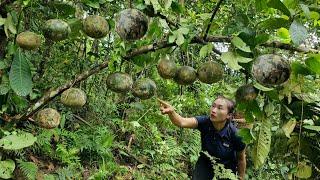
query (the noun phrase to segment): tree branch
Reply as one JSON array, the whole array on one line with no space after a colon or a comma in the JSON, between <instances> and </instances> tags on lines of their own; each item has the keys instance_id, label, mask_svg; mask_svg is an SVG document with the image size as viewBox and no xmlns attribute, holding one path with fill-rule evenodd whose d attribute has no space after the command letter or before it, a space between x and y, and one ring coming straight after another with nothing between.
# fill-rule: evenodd
<instances>
[{"instance_id":1,"label":"tree branch","mask_svg":"<svg viewBox=\"0 0 320 180\"><path fill-rule=\"evenodd\" d=\"M207 37L211 26L213 20L221 4L223 0L219 0L219 1L213 11L210 21L208 25L203 39L206 40Z\"/></svg>"},{"instance_id":2,"label":"tree branch","mask_svg":"<svg viewBox=\"0 0 320 180\"><path fill-rule=\"evenodd\" d=\"M48 92L40 99L33 105L28 109L26 113L21 116L16 118L16 120L28 119L30 117L46 104L67 89L71 87L75 84L80 82L86 79L92 75L99 72L108 66L108 60L105 61L89 70L76 76L76 78L53 90ZM127 60L135 56L139 55L158 50L159 49L175 46L178 44L174 43L170 43L166 40L153 44L142 46L138 48L128 51L127 55L122 58ZM300 48L294 47L290 45L275 41L276 42L270 42L262 44L261 46L268 47L278 48L287 50L291 50L304 53L312 52L313 53L320 53L320 50ZM205 44L209 42L223 42L230 43L232 38L233 37L227 36L208 36L206 42L203 38L197 37L193 38L190 43L193 44ZM218 53L222 53L218 51Z\"/></svg>"}]
</instances>

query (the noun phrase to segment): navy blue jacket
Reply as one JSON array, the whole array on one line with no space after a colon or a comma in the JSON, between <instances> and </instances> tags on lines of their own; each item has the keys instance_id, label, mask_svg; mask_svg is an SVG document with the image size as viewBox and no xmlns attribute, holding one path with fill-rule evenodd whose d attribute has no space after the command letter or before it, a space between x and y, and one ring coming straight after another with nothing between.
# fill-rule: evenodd
<instances>
[{"instance_id":1,"label":"navy blue jacket","mask_svg":"<svg viewBox=\"0 0 320 180\"><path fill-rule=\"evenodd\" d=\"M236 152L242 151L245 147L245 143L243 143L240 137L236 135L237 129L232 123L228 121L223 129L218 132L215 129L211 121L209 116L198 116L194 118L196 118L198 122L198 126L197 128L201 134L201 150L206 151L212 156L218 158L217 162L225 165L225 168L231 169L234 172L236 172L237 166L237 162ZM202 152L200 156L205 156Z\"/></svg>"}]
</instances>

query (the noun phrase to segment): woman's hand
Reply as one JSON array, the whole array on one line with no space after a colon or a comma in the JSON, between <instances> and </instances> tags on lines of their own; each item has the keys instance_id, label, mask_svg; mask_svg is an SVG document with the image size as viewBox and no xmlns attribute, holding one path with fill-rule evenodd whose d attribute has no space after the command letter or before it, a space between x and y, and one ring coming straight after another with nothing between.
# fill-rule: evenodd
<instances>
[{"instance_id":1,"label":"woman's hand","mask_svg":"<svg viewBox=\"0 0 320 180\"><path fill-rule=\"evenodd\" d=\"M160 105L160 110L162 114L170 114L174 112L174 110L173 106L166 102L158 98L156 99L159 101Z\"/></svg>"}]
</instances>

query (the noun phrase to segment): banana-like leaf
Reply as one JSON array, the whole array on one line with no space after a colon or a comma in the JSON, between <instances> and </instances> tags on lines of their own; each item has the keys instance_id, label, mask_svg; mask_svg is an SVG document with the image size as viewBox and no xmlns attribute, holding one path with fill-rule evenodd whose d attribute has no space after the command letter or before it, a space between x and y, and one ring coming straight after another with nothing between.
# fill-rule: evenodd
<instances>
[{"instance_id":1,"label":"banana-like leaf","mask_svg":"<svg viewBox=\"0 0 320 180\"><path fill-rule=\"evenodd\" d=\"M30 67L25 57L20 50L17 50L17 51L14 55L13 61L11 67L9 76L10 84L15 93L16 93L21 96L25 96L31 93L32 89L32 80Z\"/></svg>"},{"instance_id":2,"label":"banana-like leaf","mask_svg":"<svg viewBox=\"0 0 320 180\"><path fill-rule=\"evenodd\" d=\"M270 150L271 138L271 123L268 118L263 118L261 122L261 124L258 136L257 137L256 142L254 146L253 153L253 160L254 166L256 169L261 167L264 163L267 157Z\"/></svg>"},{"instance_id":3,"label":"banana-like leaf","mask_svg":"<svg viewBox=\"0 0 320 180\"><path fill-rule=\"evenodd\" d=\"M16 134L13 134L6 136L1 139L0 140L0 147L7 150L16 150L20 149L33 145L37 138L32 135L31 133L24 132L20 132Z\"/></svg>"}]
</instances>

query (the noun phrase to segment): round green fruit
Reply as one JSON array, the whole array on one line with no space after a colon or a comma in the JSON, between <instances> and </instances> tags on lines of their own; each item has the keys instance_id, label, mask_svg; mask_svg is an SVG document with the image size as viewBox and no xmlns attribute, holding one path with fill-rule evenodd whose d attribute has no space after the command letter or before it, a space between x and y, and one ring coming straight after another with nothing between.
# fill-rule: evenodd
<instances>
[{"instance_id":1,"label":"round green fruit","mask_svg":"<svg viewBox=\"0 0 320 180\"><path fill-rule=\"evenodd\" d=\"M125 93L129 91L132 87L133 81L130 75L122 72L117 72L110 74L107 78L107 84L108 88L109 88L113 91L119 93Z\"/></svg>"},{"instance_id":2,"label":"round green fruit","mask_svg":"<svg viewBox=\"0 0 320 180\"><path fill-rule=\"evenodd\" d=\"M79 108L83 106L86 102L87 97L86 96L85 92L80 89L76 88L70 88L66 90L61 94L61 103L65 105L66 106L74 108Z\"/></svg>"},{"instance_id":3,"label":"round green fruit","mask_svg":"<svg viewBox=\"0 0 320 180\"><path fill-rule=\"evenodd\" d=\"M196 80L197 76L196 71L193 67L187 66L180 66L182 67L178 68L175 78L174 77L175 82L176 82L181 85L186 85L191 84Z\"/></svg>"},{"instance_id":4,"label":"round green fruit","mask_svg":"<svg viewBox=\"0 0 320 180\"><path fill-rule=\"evenodd\" d=\"M17 35L16 42L22 49L29 50L33 50L38 48L41 44L41 39L39 35L33 32L27 31L26 31Z\"/></svg>"},{"instance_id":5,"label":"round green fruit","mask_svg":"<svg viewBox=\"0 0 320 180\"><path fill-rule=\"evenodd\" d=\"M157 69L160 76L165 79L170 79L175 77L177 71L177 67L174 61L171 60L167 57L163 57L165 58L161 58L157 66Z\"/></svg>"},{"instance_id":6,"label":"round green fruit","mask_svg":"<svg viewBox=\"0 0 320 180\"><path fill-rule=\"evenodd\" d=\"M58 19L51 19L47 21L46 22L44 28L44 36L49 39L55 41L59 41L63 40L67 38L71 32L71 30L69 26L65 21Z\"/></svg>"},{"instance_id":7,"label":"round green fruit","mask_svg":"<svg viewBox=\"0 0 320 180\"><path fill-rule=\"evenodd\" d=\"M224 73L223 69L221 65L215 62L208 61L200 65L200 66L197 71L198 77L199 80L204 83L210 84L215 83L219 81L223 78L223 73Z\"/></svg>"},{"instance_id":8,"label":"round green fruit","mask_svg":"<svg viewBox=\"0 0 320 180\"><path fill-rule=\"evenodd\" d=\"M277 85L279 85L285 82L289 79L291 70L289 64L281 57L277 55L271 54L265 54L267 55L262 55L257 57L252 67L252 73L255 78L260 84L268 86Z\"/></svg>"},{"instance_id":9,"label":"round green fruit","mask_svg":"<svg viewBox=\"0 0 320 180\"><path fill-rule=\"evenodd\" d=\"M135 40L142 38L146 33L148 28L148 20L145 14L138 10L134 9L125 9L119 13L116 19L116 31L121 38L128 41Z\"/></svg>"},{"instance_id":10,"label":"round green fruit","mask_svg":"<svg viewBox=\"0 0 320 180\"><path fill-rule=\"evenodd\" d=\"M101 38L105 37L108 33L109 31L109 26L107 21L103 17L96 15L90 15L92 16L88 16L83 22L83 30L87 36L98 39Z\"/></svg>"},{"instance_id":11,"label":"round green fruit","mask_svg":"<svg viewBox=\"0 0 320 180\"><path fill-rule=\"evenodd\" d=\"M43 128L50 129L57 127L60 123L61 116L60 115L55 109L50 108L46 108L42 110L41 110L37 113L35 119L37 124L38 122L39 126Z\"/></svg>"},{"instance_id":12,"label":"round green fruit","mask_svg":"<svg viewBox=\"0 0 320 180\"><path fill-rule=\"evenodd\" d=\"M254 86L253 86L249 84L247 85L245 85L241 86L237 89L235 97L236 97L236 101L239 102L249 102L253 100L257 97L258 94L257 91Z\"/></svg>"},{"instance_id":13,"label":"round green fruit","mask_svg":"<svg viewBox=\"0 0 320 180\"><path fill-rule=\"evenodd\" d=\"M132 92L135 97L139 97L141 99L148 99L152 97L155 93L156 91L156 85L154 81L148 78L144 78L136 81L133 85L133 87Z\"/></svg>"}]
</instances>

